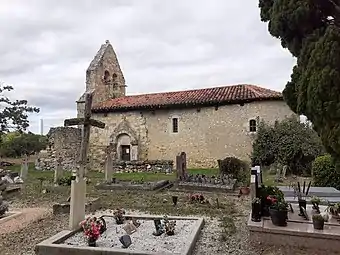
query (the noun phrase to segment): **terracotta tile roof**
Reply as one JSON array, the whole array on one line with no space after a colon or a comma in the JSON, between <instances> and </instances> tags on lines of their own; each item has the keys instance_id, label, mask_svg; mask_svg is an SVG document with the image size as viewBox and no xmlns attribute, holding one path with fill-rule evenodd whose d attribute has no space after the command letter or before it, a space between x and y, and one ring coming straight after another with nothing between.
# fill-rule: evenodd
<instances>
[{"instance_id":1,"label":"terracotta tile roof","mask_svg":"<svg viewBox=\"0 0 340 255\"><path fill-rule=\"evenodd\" d=\"M209 106L232 104L238 104L263 100L282 100L283 98L281 93L269 89L263 88L253 85L242 84L240 85L236 85L210 88L160 93L145 94L129 96L107 100L91 107L93 112L111 112L132 110L145 109L178 108L190 107Z\"/></svg>"}]
</instances>

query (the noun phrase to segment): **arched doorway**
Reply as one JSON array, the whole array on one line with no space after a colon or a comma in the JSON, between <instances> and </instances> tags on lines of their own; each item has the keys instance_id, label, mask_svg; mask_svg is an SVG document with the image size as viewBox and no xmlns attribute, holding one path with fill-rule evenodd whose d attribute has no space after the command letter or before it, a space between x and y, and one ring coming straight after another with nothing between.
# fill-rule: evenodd
<instances>
[{"instance_id":1,"label":"arched doorway","mask_svg":"<svg viewBox=\"0 0 340 255\"><path fill-rule=\"evenodd\" d=\"M118 159L124 161L131 161L131 138L129 135L125 134L122 134L117 137L117 147Z\"/></svg>"}]
</instances>

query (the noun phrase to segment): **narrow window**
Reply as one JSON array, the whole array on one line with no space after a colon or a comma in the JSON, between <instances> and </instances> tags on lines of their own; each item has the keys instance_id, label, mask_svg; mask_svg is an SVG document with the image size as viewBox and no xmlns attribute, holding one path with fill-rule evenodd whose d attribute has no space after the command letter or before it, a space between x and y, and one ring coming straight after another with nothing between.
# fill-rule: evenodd
<instances>
[{"instance_id":1,"label":"narrow window","mask_svg":"<svg viewBox=\"0 0 340 255\"><path fill-rule=\"evenodd\" d=\"M178 118L173 118L172 121L172 132L174 133L178 133Z\"/></svg>"},{"instance_id":2,"label":"narrow window","mask_svg":"<svg viewBox=\"0 0 340 255\"><path fill-rule=\"evenodd\" d=\"M249 122L249 131L252 132L256 132L257 125L256 124L256 120L255 119L251 119Z\"/></svg>"}]
</instances>

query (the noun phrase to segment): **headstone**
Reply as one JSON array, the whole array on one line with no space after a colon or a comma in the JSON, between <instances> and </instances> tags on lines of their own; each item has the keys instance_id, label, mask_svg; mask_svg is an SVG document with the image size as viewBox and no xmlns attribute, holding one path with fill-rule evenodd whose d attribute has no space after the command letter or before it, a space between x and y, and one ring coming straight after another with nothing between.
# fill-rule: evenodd
<instances>
[{"instance_id":1,"label":"headstone","mask_svg":"<svg viewBox=\"0 0 340 255\"><path fill-rule=\"evenodd\" d=\"M59 157L56 162L56 165L54 175L54 184L58 184L59 180L62 178L63 172L62 166L61 161L62 163L62 159L63 158Z\"/></svg>"},{"instance_id":2,"label":"headstone","mask_svg":"<svg viewBox=\"0 0 340 255\"><path fill-rule=\"evenodd\" d=\"M27 178L28 170L28 158L26 154L24 158L25 159L23 159L21 167L20 178L24 180Z\"/></svg>"},{"instance_id":3,"label":"headstone","mask_svg":"<svg viewBox=\"0 0 340 255\"><path fill-rule=\"evenodd\" d=\"M252 167L251 170L251 174L250 187L251 197L252 201L255 197L258 197L258 190L259 186L258 179L258 168L254 167Z\"/></svg>"},{"instance_id":4,"label":"headstone","mask_svg":"<svg viewBox=\"0 0 340 255\"><path fill-rule=\"evenodd\" d=\"M284 165L282 171L282 175L280 175L284 178L286 178L286 175L288 167L287 165Z\"/></svg>"},{"instance_id":5,"label":"headstone","mask_svg":"<svg viewBox=\"0 0 340 255\"><path fill-rule=\"evenodd\" d=\"M76 126L83 125L82 132L82 138L80 151L79 166L75 173L74 179L71 184L71 193L69 225L70 229L73 230L79 228L79 223L85 219L85 209L86 187L85 173L86 169L87 161L88 160L87 155L89 143L90 133L90 127L92 126L97 127L102 129L105 128L105 123L92 119L91 118L91 114L92 100L93 96L92 92L86 92L85 95L85 105L84 116L81 118L68 119L64 121L64 126Z\"/></svg>"},{"instance_id":6,"label":"headstone","mask_svg":"<svg viewBox=\"0 0 340 255\"><path fill-rule=\"evenodd\" d=\"M123 246L123 248L127 248L132 244L131 237L128 235L123 235L125 236L121 236L119 239L120 243L121 242Z\"/></svg>"},{"instance_id":7,"label":"headstone","mask_svg":"<svg viewBox=\"0 0 340 255\"><path fill-rule=\"evenodd\" d=\"M105 180L108 181L112 180L113 168L112 150L112 146L110 144L108 147L107 145L106 152L105 169Z\"/></svg>"},{"instance_id":8,"label":"headstone","mask_svg":"<svg viewBox=\"0 0 340 255\"><path fill-rule=\"evenodd\" d=\"M177 180L180 181L185 181L187 177L187 169L186 158L186 154L185 152L181 152L180 154L176 156L176 168Z\"/></svg>"},{"instance_id":9,"label":"headstone","mask_svg":"<svg viewBox=\"0 0 340 255\"><path fill-rule=\"evenodd\" d=\"M130 235L136 232L137 230L136 226L135 226L131 221L127 223L123 228L126 232L129 236Z\"/></svg>"}]
</instances>

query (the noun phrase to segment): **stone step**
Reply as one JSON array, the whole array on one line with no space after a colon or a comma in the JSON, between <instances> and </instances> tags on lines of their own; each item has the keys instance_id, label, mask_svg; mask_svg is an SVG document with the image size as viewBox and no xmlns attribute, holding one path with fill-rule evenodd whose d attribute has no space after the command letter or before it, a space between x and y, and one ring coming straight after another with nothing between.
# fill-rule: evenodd
<instances>
[{"instance_id":1,"label":"stone step","mask_svg":"<svg viewBox=\"0 0 340 255\"><path fill-rule=\"evenodd\" d=\"M329 197L340 198L340 191L332 187L310 187L309 193L308 196L327 197ZM284 193L285 197L294 197L294 192L293 188L286 186L278 186L279 189ZM303 189L303 183L301 186L301 189Z\"/></svg>"}]
</instances>

